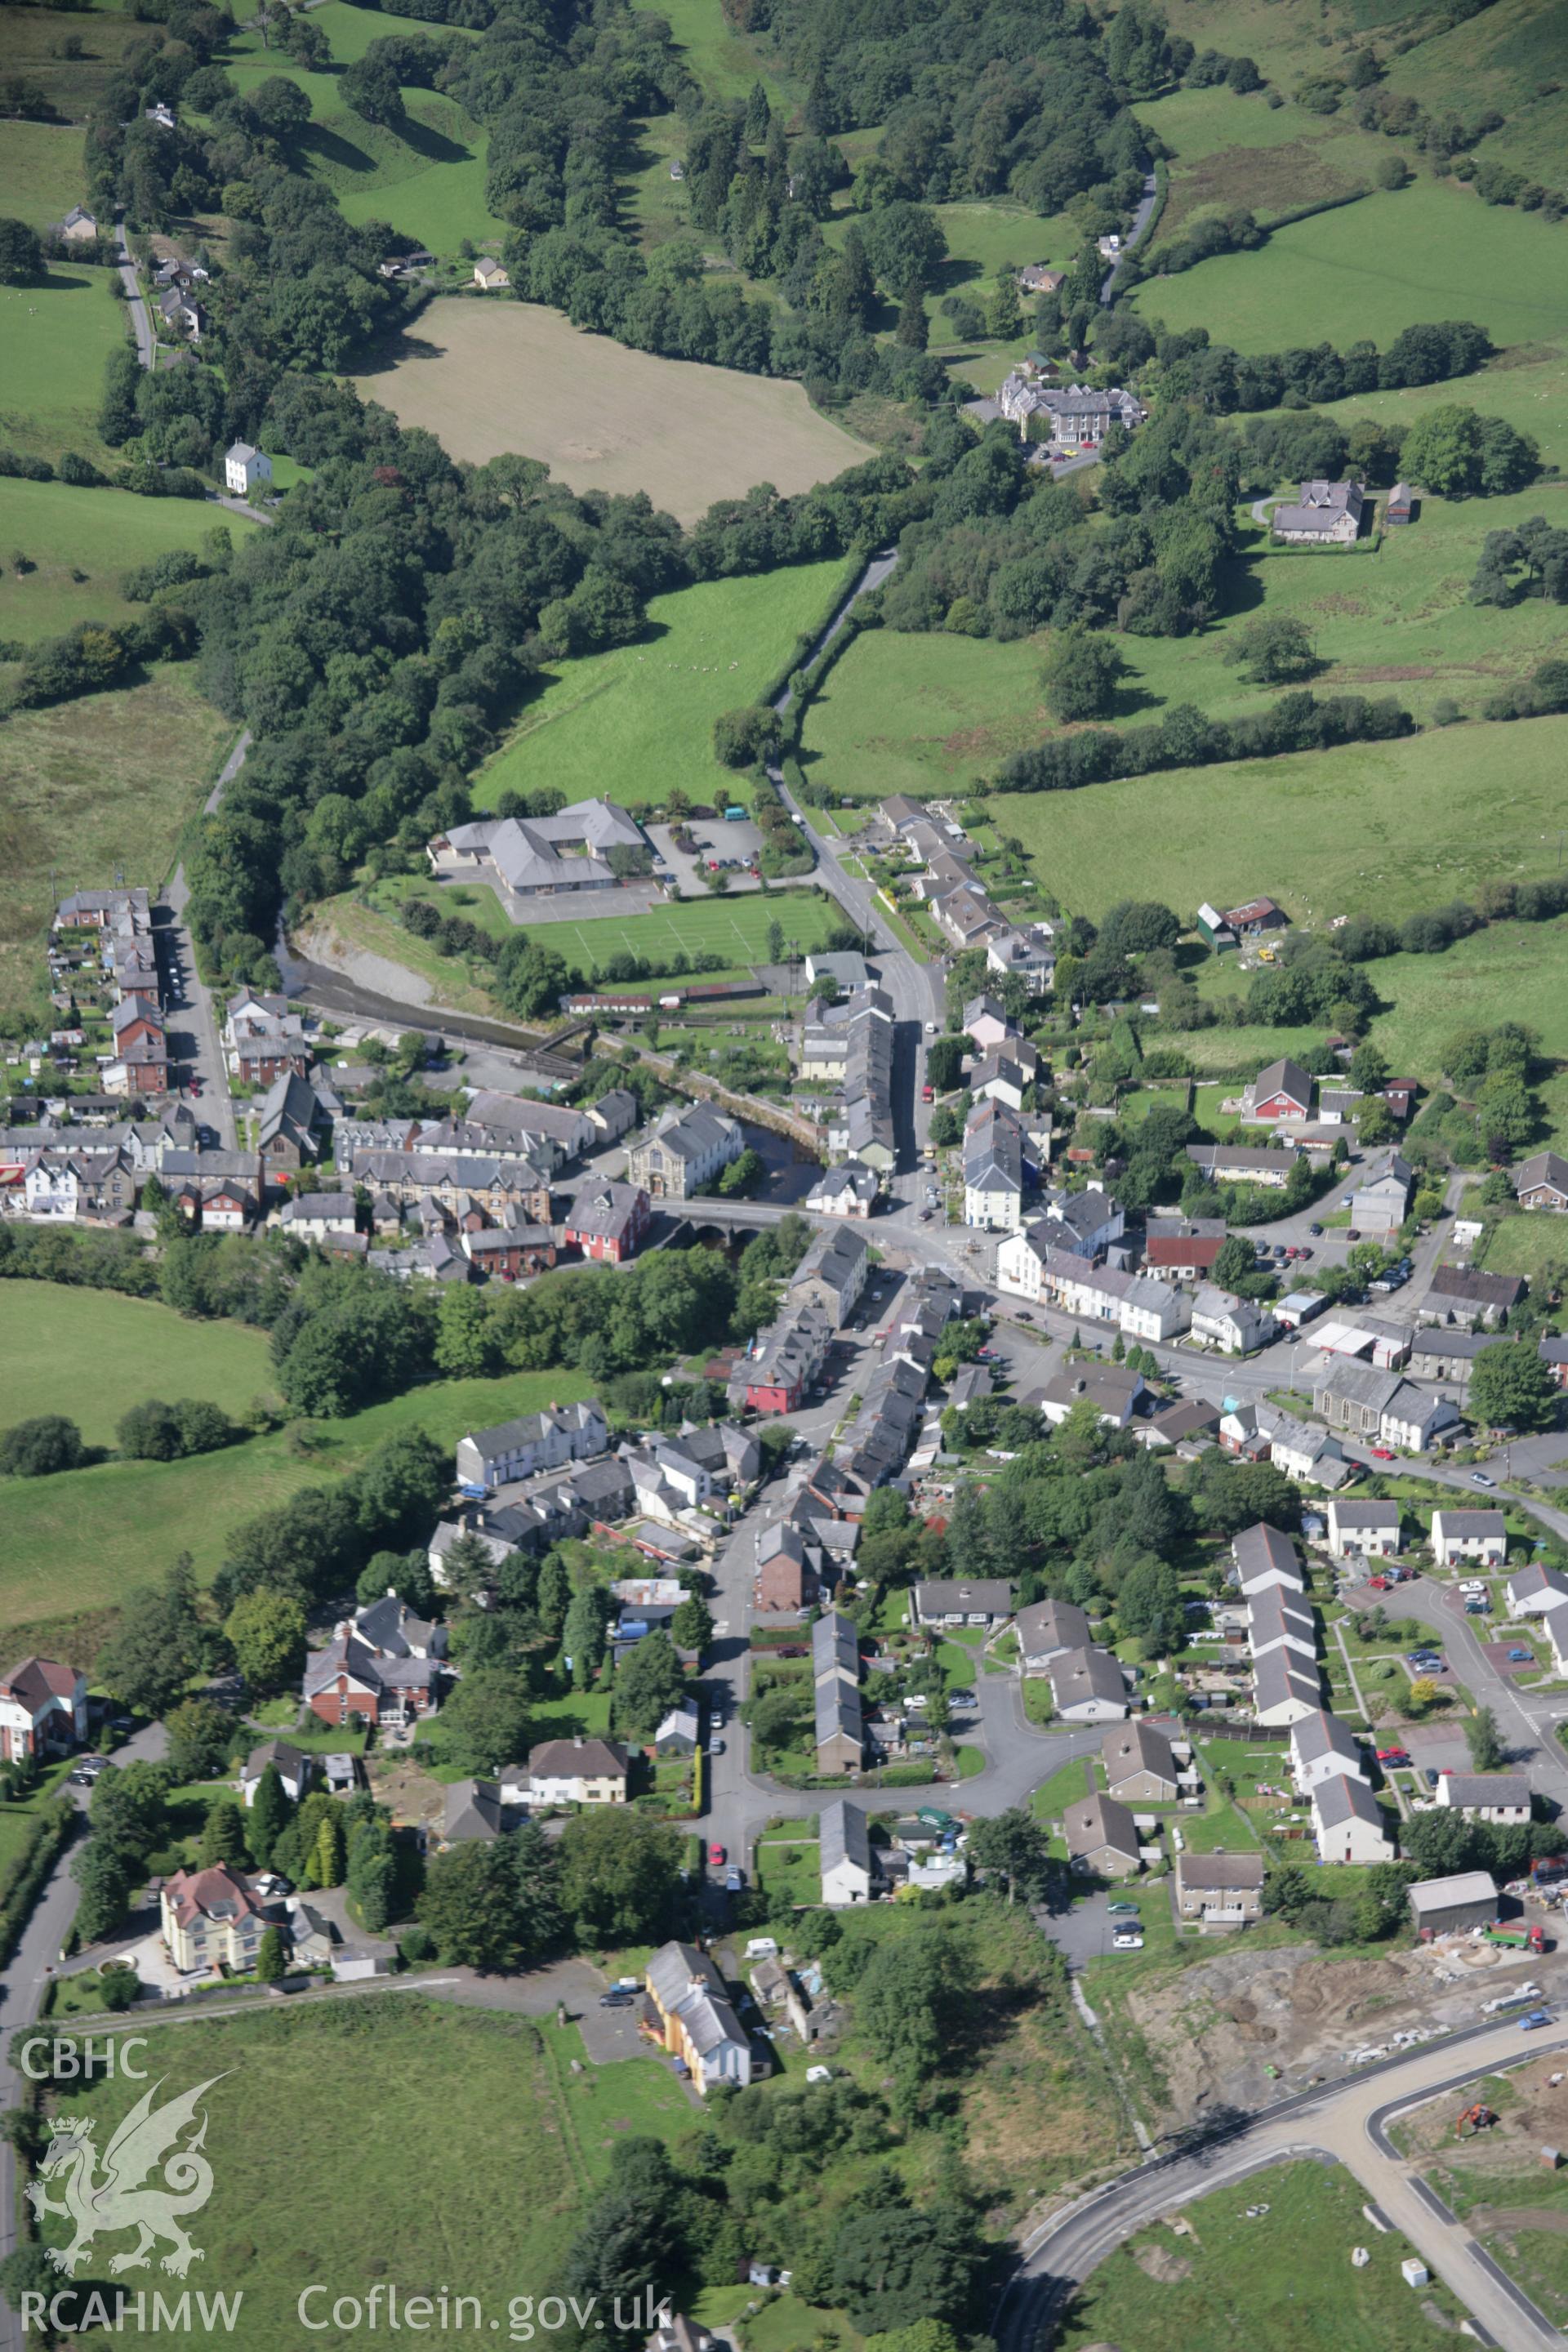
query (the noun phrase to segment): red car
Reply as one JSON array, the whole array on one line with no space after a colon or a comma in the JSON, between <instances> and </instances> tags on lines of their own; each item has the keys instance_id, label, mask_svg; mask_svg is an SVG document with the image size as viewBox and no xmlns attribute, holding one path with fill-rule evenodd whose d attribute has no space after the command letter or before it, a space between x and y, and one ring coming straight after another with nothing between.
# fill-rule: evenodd
<instances>
[{"instance_id":1,"label":"red car","mask_svg":"<svg viewBox=\"0 0 1568 2352\"><path fill-rule=\"evenodd\" d=\"M711 1866L723 1866L727 1859L727 1850L723 1844L713 1842L709 1848L709 1861Z\"/></svg>"},{"instance_id":2,"label":"red car","mask_svg":"<svg viewBox=\"0 0 1568 2352\"><path fill-rule=\"evenodd\" d=\"M1400 1747L1376 1749L1377 1760L1381 1763L1400 1766L1408 1766L1410 1759L1408 1752Z\"/></svg>"},{"instance_id":3,"label":"red car","mask_svg":"<svg viewBox=\"0 0 1568 2352\"><path fill-rule=\"evenodd\" d=\"M1368 1579L1369 1589L1381 1591L1388 1590L1389 1580L1386 1576L1379 1575Z\"/></svg>"},{"instance_id":4,"label":"red car","mask_svg":"<svg viewBox=\"0 0 1568 2352\"><path fill-rule=\"evenodd\" d=\"M1369 1450L1375 1458L1384 1461L1392 1461L1396 1458L1393 1450L1383 1446L1372 1446Z\"/></svg>"},{"instance_id":5,"label":"red car","mask_svg":"<svg viewBox=\"0 0 1568 2352\"><path fill-rule=\"evenodd\" d=\"M933 1101L933 1087L929 1083L922 1087L922 1101L929 1102Z\"/></svg>"}]
</instances>

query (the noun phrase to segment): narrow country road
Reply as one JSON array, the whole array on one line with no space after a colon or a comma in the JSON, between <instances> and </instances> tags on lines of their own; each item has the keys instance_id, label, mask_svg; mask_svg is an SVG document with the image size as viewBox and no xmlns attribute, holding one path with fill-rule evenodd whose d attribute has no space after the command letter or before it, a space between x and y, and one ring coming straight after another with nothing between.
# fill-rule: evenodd
<instances>
[{"instance_id":1,"label":"narrow country road","mask_svg":"<svg viewBox=\"0 0 1568 2352\"><path fill-rule=\"evenodd\" d=\"M1157 183L1154 173L1151 173L1144 177L1143 193L1136 208L1127 238L1101 285L1100 296L1100 306L1110 308L1113 301L1117 279L1125 261L1140 244L1146 233L1157 197Z\"/></svg>"},{"instance_id":2,"label":"narrow country road","mask_svg":"<svg viewBox=\"0 0 1568 2352\"><path fill-rule=\"evenodd\" d=\"M818 658L842 629L858 602L882 585L895 568L899 559L897 550L883 550L872 557L849 594L814 645L801 667L806 668ZM782 715L790 706L793 697L788 685L774 701L773 709Z\"/></svg>"},{"instance_id":3,"label":"narrow country road","mask_svg":"<svg viewBox=\"0 0 1568 2352\"><path fill-rule=\"evenodd\" d=\"M115 234L121 257L119 276L126 294L126 306L130 315L141 364L149 371L154 367L156 356L156 342L148 306L142 294L138 272L127 238L123 218L115 223Z\"/></svg>"},{"instance_id":4,"label":"narrow country road","mask_svg":"<svg viewBox=\"0 0 1568 2352\"><path fill-rule=\"evenodd\" d=\"M0 1972L0 2108L19 2105L25 2085L15 2063L15 2042L19 2031L38 2020L47 1986L60 1959L77 1910L79 1892L69 1866L81 1843L80 1831L65 1847L20 1936L11 1958ZM0 2260L14 2251L18 2240L16 2166L10 2141L0 2139ZM116 1764L160 1759L167 1741L162 1725L151 1725L111 1753ZM0 2298L0 2352L31 2352L16 2314ZM61 1792L81 1806L76 1791L67 1789Z\"/></svg>"},{"instance_id":5,"label":"narrow country road","mask_svg":"<svg viewBox=\"0 0 1568 2352\"><path fill-rule=\"evenodd\" d=\"M172 919L163 933L167 951L167 971L171 987L170 1011L184 1017L173 1028L182 1066L200 1080L198 1120L212 1129L222 1150L236 1150L237 1130L220 1034L220 1021L211 992L199 973L194 941L185 917L189 891L183 861L173 876L162 899ZM212 814L219 807L226 788L238 773L253 740L248 729L241 733L204 803L203 814Z\"/></svg>"}]
</instances>

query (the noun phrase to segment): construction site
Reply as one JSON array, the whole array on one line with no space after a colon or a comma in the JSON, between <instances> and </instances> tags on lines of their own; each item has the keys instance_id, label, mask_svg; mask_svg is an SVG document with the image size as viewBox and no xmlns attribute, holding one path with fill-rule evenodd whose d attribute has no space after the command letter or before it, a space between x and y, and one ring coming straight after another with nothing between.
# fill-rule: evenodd
<instances>
[{"instance_id":1,"label":"construction site","mask_svg":"<svg viewBox=\"0 0 1568 2352\"><path fill-rule=\"evenodd\" d=\"M1560 2053L1495 2072L1426 2103L1390 2125L1389 2138L1408 2165L1559 2327L1568 2319L1568 2060Z\"/></svg>"}]
</instances>

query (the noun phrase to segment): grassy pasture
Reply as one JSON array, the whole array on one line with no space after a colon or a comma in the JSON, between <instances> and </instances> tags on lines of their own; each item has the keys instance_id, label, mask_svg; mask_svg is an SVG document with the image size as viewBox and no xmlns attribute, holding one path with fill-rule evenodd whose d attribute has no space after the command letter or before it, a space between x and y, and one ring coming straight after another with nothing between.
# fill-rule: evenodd
<instances>
[{"instance_id":1,"label":"grassy pasture","mask_svg":"<svg viewBox=\"0 0 1568 2352\"><path fill-rule=\"evenodd\" d=\"M265 1334L232 1322L192 1322L158 1303L52 1283L26 1281L8 1284L3 1296L8 1318L26 1338L26 1348L0 1356L0 1427L42 1413L61 1413L75 1421L90 1444L112 1444L115 1423L128 1406L153 1398L200 1397L237 1416L256 1392L271 1387L272 1374Z\"/></svg>"},{"instance_id":2,"label":"grassy pasture","mask_svg":"<svg viewBox=\"0 0 1568 2352\"><path fill-rule=\"evenodd\" d=\"M1373 979L1380 997L1394 1008L1377 1018L1371 1033L1394 1066L1435 1078L1441 1067L1441 1045L1457 1030L1472 1025L1489 1027L1508 1019L1522 1020L1541 1034L1544 1054L1554 1058L1568 1057L1568 922L1561 919L1542 925L1504 923L1489 926L1437 957L1399 955L1376 965Z\"/></svg>"},{"instance_id":3,"label":"grassy pasture","mask_svg":"<svg viewBox=\"0 0 1568 2352\"><path fill-rule=\"evenodd\" d=\"M1324 413L1346 422L1367 416L1409 425L1435 407L1458 402L1472 405L1484 415L1500 416L1537 439L1545 464L1562 466L1568 458L1568 353L1561 344L1519 345L1471 376L1457 382L1353 396L1324 406ZM1542 511L1542 499L1551 494L1552 486L1540 486L1525 499L1534 499L1530 511ZM1473 510L1478 520L1492 513L1496 501L1483 501Z\"/></svg>"},{"instance_id":4,"label":"grassy pasture","mask_svg":"<svg viewBox=\"0 0 1568 2352\"><path fill-rule=\"evenodd\" d=\"M1160 897L1189 916L1205 897L1229 904L1263 890L1278 897L1296 919L1319 921L1357 910L1400 917L1464 894L1488 877L1540 875L1554 868L1561 814L1560 775L1568 749L1568 718L1485 728L1457 728L1409 740L1100 784L1081 792L1000 796L987 803L998 828L1023 839L1042 878L1067 908L1096 917L1120 897ZM1444 958L1405 960L1446 969L1463 948Z\"/></svg>"},{"instance_id":5,"label":"grassy pasture","mask_svg":"<svg viewBox=\"0 0 1568 2352\"><path fill-rule=\"evenodd\" d=\"M18 579L11 567L0 573L0 637L28 642L64 631L79 620L115 622L146 609L128 604L119 591L121 574L173 550L196 549L217 520L209 506L195 500L146 499L114 489L87 489L0 477L0 545L26 552L37 568ZM238 540L258 527L226 512L220 520ZM73 569L87 574L79 584L71 578Z\"/></svg>"},{"instance_id":6,"label":"grassy pasture","mask_svg":"<svg viewBox=\"0 0 1568 2352\"><path fill-rule=\"evenodd\" d=\"M1500 687L1568 649L1568 618L1561 607L1532 599L1510 611L1470 604L1467 592L1487 533L1540 513L1554 519L1568 511L1568 491L1552 480L1507 499L1423 500L1416 522L1357 552L1275 551L1264 530L1243 519L1240 557L1227 568L1219 611L1207 629L1187 637L1119 637L1116 647L1126 667L1111 724L1148 725L1173 704L1194 704L1215 718L1230 719L1269 701L1272 690L1247 682L1224 658L1233 635L1263 608L1300 617L1309 625L1321 666L1317 689L1393 693L1424 720L1445 697L1473 716ZM1009 755L1056 731L1037 687L1044 636L1010 642L868 631L846 654L805 719L807 754L824 762L835 788L866 796L962 785L977 772L994 773ZM1564 371L1560 364L1489 374L1476 396L1487 409L1534 419L1568 414L1548 398ZM1534 394L1515 381L1542 374ZM1366 404L1345 404L1347 415L1365 414Z\"/></svg>"},{"instance_id":7,"label":"grassy pasture","mask_svg":"<svg viewBox=\"0 0 1568 2352\"><path fill-rule=\"evenodd\" d=\"M73 123L42 123L16 120L0 123L0 214L25 221L39 230L63 216L86 195L81 130ZM11 23L33 13L13 9L7 13Z\"/></svg>"},{"instance_id":8,"label":"grassy pasture","mask_svg":"<svg viewBox=\"0 0 1568 2352\"><path fill-rule=\"evenodd\" d=\"M1410 94L1433 111L1470 114L1486 106L1504 115L1503 125L1481 142L1478 152L1557 187L1564 184L1563 158L1568 146L1568 100L1561 78L1561 62L1568 48L1568 6L1563 0L1500 0L1479 16L1424 41L1402 57L1389 59L1387 88Z\"/></svg>"},{"instance_id":9,"label":"grassy pasture","mask_svg":"<svg viewBox=\"0 0 1568 2352\"><path fill-rule=\"evenodd\" d=\"M117 865L155 885L170 871L180 831L200 803L233 737L233 726L199 696L179 666L161 666L142 684L6 718L0 729L0 761L6 781L0 795L0 1004L21 1006L41 996L45 979L43 950L52 904L49 877L54 867L62 889L109 881ZM76 500L89 494L67 490L60 495Z\"/></svg>"},{"instance_id":10,"label":"grassy pasture","mask_svg":"<svg viewBox=\"0 0 1568 2352\"><path fill-rule=\"evenodd\" d=\"M54 1618L116 1603L130 1586L157 1578L180 1550L190 1550L203 1582L216 1573L231 1531L307 1486L327 1484L358 1467L375 1443L404 1429L424 1427L442 1445L453 1444L466 1431L589 1394L592 1384L574 1371L556 1370L500 1378L440 1381L340 1423L320 1424L321 1450L300 1453L283 1432L214 1454L174 1463L110 1463L44 1479L15 1482L5 1495L7 1542L0 1560L0 1627ZM121 1405L148 1392L139 1386Z\"/></svg>"},{"instance_id":11,"label":"grassy pasture","mask_svg":"<svg viewBox=\"0 0 1568 2352\"><path fill-rule=\"evenodd\" d=\"M0 290L0 439L26 454L53 459L70 448L105 466L115 461L100 439L97 425L105 363L110 352L128 337L123 308L110 294L112 273L105 269L56 264L40 284ZM0 142L9 127L0 125Z\"/></svg>"},{"instance_id":12,"label":"grassy pasture","mask_svg":"<svg viewBox=\"0 0 1568 2352\"><path fill-rule=\"evenodd\" d=\"M1264 223L1305 203L1342 197L1373 185L1374 165L1388 153L1390 142L1340 118L1323 118L1292 104L1271 110L1260 92L1242 97L1220 88L1183 90L1136 111L1173 150L1170 194L1156 229L1157 246L1200 211L1246 205Z\"/></svg>"},{"instance_id":13,"label":"grassy pasture","mask_svg":"<svg viewBox=\"0 0 1568 2352\"><path fill-rule=\"evenodd\" d=\"M1313 320L1342 348L1364 336L1384 347L1403 327L1419 321L1470 316L1486 328L1499 346L1542 341L1568 331L1568 274L1558 227L1512 208L1489 207L1464 187L1422 180L1396 193L1377 193L1356 204L1284 226L1255 252L1222 255L1168 279L1147 281L1131 299L1141 314L1177 331L1205 324L1215 339L1247 352L1279 350L1300 341L1303 320Z\"/></svg>"},{"instance_id":14,"label":"grassy pasture","mask_svg":"<svg viewBox=\"0 0 1568 2352\"><path fill-rule=\"evenodd\" d=\"M1181 2352L1196 2340L1218 2342L1242 2328L1258 2352L1299 2352L1299 2347L1333 2345L1336 2352L1425 2352L1436 2332L1423 2305L1436 2302L1452 2327L1458 2309L1447 2289L1436 2284L1413 2295L1399 2270L1408 2246L1400 2237L1371 2235L1372 2260L1364 2269L1351 2268L1347 2248L1368 2236L1362 2216L1363 2190L1344 2169L1300 2159L1276 2166L1184 2208L1192 2232L1177 2240L1164 2226L1142 2231L1099 2266L1072 2302L1059 2342L1068 2352L1111 2342L1137 2346L1140 2352ZM1247 2207L1267 2206L1262 2218L1248 2220Z\"/></svg>"},{"instance_id":15,"label":"grassy pasture","mask_svg":"<svg viewBox=\"0 0 1568 2352\"><path fill-rule=\"evenodd\" d=\"M475 805L492 808L501 791L548 783L574 799L607 792L628 807L663 801L676 783L699 802L747 796L742 786L711 754L711 724L720 714L753 699L764 689L799 636L825 619L846 568L836 560L789 567L772 573L702 583L656 598L648 605L649 632L631 645L570 663L531 701L510 739L473 780Z\"/></svg>"},{"instance_id":16,"label":"grassy pasture","mask_svg":"<svg viewBox=\"0 0 1568 2352\"><path fill-rule=\"evenodd\" d=\"M412 1991L302 2010L291 2005L206 2020L194 2031L153 2024L150 2057L171 2096L218 2077L203 2101L215 2189L193 2232L205 2255L198 2273L207 2292L244 2295L229 2340L242 2352L286 2339L303 2288L321 2284L306 2311L324 2330L317 2340L339 2352L356 2339L328 2319L338 2297L364 2298L374 2283L395 2278L400 2304L419 2294L478 2298L479 2321L454 2303L447 2341L469 2347L493 2343L512 2295L552 2284L584 2201L607 2173L610 2150L627 2131L671 2138L690 2122L681 2085L652 2057L568 2071L584 2058L580 2030L455 2007ZM353 2112L353 2180L345 2184L342 2135L321 2133L303 2149L289 2134L258 2130L259 2114L298 2112L322 2099L332 2112ZM518 2193L516 2210L474 2177L459 2115L483 2109L488 2146ZM132 2103L136 2085L102 2081L69 2106L98 2117L100 2144Z\"/></svg>"},{"instance_id":17,"label":"grassy pasture","mask_svg":"<svg viewBox=\"0 0 1568 2352\"><path fill-rule=\"evenodd\" d=\"M40 87L58 117L73 128L85 122L129 47L146 37L144 28L127 14L88 8L79 13L24 5L8 5L4 19L5 67ZM8 120L0 126L0 181L9 182L16 170L16 157L27 152L29 141L13 142L15 132L33 132L42 126ZM66 203L82 200L80 131L76 128L74 140L76 172L74 193ZM82 57L69 59L62 54L65 41L73 37L82 44Z\"/></svg>"},{"instance_id":18,"label":"grassy pasture","mask_svg":"<svg viewBox=\"0 0 1568 2352\"><path fill-rule=\"evenodd\" d=\"M744 494L762 477L783 491L802 490L864 459L869 449L810 409L802 385L635 352L607 338L582 335L558 312L512 300L447 298L432 303L374 372L357 379L357 389L391 408L405 424L436 432L454 456L480 461L519 448L542 459L574 488L647 492L656 504L691 522L716 499Z\"/></svg>"},{"instance_id":19,"label":"grassy pasture","mask_svg":"<svg viewBox=\"0 0 1568 2352\"><path fill-rule=\"evenodd\" d=\"M669 26L675 45L684 51L689 69L711 97L718 100L746 99L754 82L761 80L775 110L782 112L787 124L793 121L797 93L776 62L726 23L720 0L634 0L634 4L663 18Z\"/></svg>"},{"instance_id":20,"label":"grassy pasture","mask_svg":"<svg viewBox=\"0 0 1568 2352\"><path fill-rule=\"evenodd\" d=\"M1560 1265L1568 1250L1568 1234L1564 1234L1563 1221L1553 1214L1537 1212L1507 1216L1500 1220L1483 1246L1475 1253L1475 1262L1489 1272L1517 1275L1534 1280L1545 1264Z\"/></svg>"}]
</instances>

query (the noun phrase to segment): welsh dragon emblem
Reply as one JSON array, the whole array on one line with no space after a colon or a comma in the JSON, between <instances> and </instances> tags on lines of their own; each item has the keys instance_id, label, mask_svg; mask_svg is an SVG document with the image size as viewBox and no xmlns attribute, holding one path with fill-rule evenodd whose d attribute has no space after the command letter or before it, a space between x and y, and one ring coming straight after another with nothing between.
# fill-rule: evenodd
<instances>
[{"instance_id":1,"label":"welsh dragon emblem","mask_svg":"<svg viewBox=\"0 0 1568 2352\"><path fill-rule=\"evenodd\" d=\"M197 2116L200 2098L222 2076L211 2078L154 2110L152 2103L162 2083L152 2084L117 2126L103 2153L100 2178L93 2119L61 2118L26 2193L37 2216L59 2215L73 2224L75 2233L68 2246L47 2249L47 2260L59 2271L72 2275L87 2257L97 2235L133 2229L139 2232L136 2245L110 2258L110 2274L150 2266L159 2242L167 2241L172 2250L162 2258L162 2270L181 2277L202 2254L182 2227L182 2218L199 2211L212 2193L213 2173L203 2149L207 2125L204 2110L195 2135L184 2147L175 2147L180 2135ZM164 2186L142 2186L162 2162ZM56 2200L47 2191L48 2182L60 2182L64 2195Z\"/></svg>"}]
</instances>

